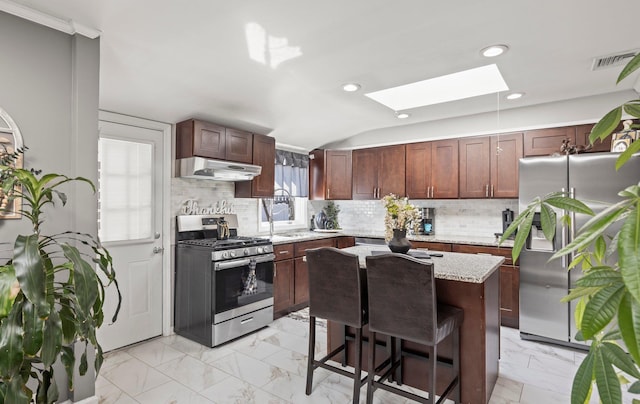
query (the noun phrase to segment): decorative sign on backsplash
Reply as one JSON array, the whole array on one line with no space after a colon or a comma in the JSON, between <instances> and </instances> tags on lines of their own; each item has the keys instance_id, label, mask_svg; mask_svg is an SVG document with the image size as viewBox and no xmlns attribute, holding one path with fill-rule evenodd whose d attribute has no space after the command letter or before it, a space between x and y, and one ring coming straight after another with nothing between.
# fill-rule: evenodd
<instances>
[{"instance_id":1,"label":"decorative sign on backsplash","mask_svg":"<svg viewBox=\"0 0 640 404\"><path fill-rule=\"evenodd\" d=\"M204 215L231 214L235 214L235 209L233 204L225 200L216 201L215 205L212 204L207 207L200 207L195 199L190 199L186 200L182 208L182 214L189 215Z\"/></svg>"}]
</instances>

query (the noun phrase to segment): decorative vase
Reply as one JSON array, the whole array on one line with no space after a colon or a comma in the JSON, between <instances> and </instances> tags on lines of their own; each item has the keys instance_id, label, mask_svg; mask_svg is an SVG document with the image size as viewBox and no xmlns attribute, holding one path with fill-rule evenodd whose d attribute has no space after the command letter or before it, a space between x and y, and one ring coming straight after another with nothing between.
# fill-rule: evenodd
<instances>
[{"instance_id":1,"label":"decorative vase","mask_svg":"<svg viewBox=\"0 0 640 404\"><path fill-rule=\"evenodd\" d=\"M392 252L397 253L405 254L411 249L412 245L406 237L406 230L400 229L393 229L393 238L389 241L388 246Z\"/></svg>"}]
</instances>

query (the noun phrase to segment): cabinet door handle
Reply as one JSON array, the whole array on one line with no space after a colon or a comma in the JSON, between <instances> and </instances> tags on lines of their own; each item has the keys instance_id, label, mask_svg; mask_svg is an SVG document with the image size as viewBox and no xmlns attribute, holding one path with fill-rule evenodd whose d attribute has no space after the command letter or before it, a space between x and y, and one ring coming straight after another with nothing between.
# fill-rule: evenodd
<instances>
[{"instance_id":1,"label":"cabinet door handle","mask_svg":"<svg viewBox=\"0 0 640 404\"><path fill-rule=\"evenodd\" d=\"M488 199L489 195L489 184L486 184L485 189L485 197L487 197Z\"/></svg>"},{"instance_id":2,"label":"cabinet door handle","mask_svg":"<svg viewBox=\"0 0 640 404\"><path fill-rule=\"evenodd\" d=\"M330 188L327 188L327 199L330 199Z\"/></svg>"},{"instance_id":3,"label":"cabinet door handle","mask_svg":"<svg viewBox=\"0 0 640 404\"><path fill-rule=\"evenodd\" d=\"M432 200L434 198L434 194L435 186L431 186L431 196Z\"/></svg>"},{"instance_id":4,"label":"cabinet door handle","mask_svg":"<svg viewBox=\"0 0 640 404\"><path fill-rule=\"evenodd\" d=\"M273 275L274 279L277 275L277 265L274 265L274 270Z\"/></svg>"},{"instance_id":5,"label":"cabinet door handle","mask_svg":"<svg viewBox=\"0 0 640 404\"><path fill-rule=\"evenodd\" d=\"M491 198L495 197L494 196L494 186L495 185L491 184Z\"/></svg>"}]
</instances>

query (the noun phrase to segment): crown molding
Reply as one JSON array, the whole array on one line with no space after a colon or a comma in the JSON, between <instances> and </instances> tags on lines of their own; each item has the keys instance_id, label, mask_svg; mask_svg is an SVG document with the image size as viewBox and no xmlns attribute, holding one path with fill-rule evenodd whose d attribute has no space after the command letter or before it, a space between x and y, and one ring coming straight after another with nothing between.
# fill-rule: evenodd
<instances>
[{"instance_id":1,"label":"crown molding","mask_svg":"<svg viewBox=\"0 0 640 404\"><path fill-rule=\"evenodd\" d=\"M72 35L79 34L89 38L94 39L101 35L101 31L87 26L71 20L62 19L8 0L0 0L0 10L5 12L50 28Z\"/></svg>"}]
</instances>

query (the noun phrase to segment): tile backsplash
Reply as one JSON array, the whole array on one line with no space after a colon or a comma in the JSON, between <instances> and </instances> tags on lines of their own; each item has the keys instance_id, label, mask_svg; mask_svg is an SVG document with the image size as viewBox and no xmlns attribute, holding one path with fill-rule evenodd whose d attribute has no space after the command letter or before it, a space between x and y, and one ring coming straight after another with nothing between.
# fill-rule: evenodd
<instances>
[{"instance_id":1,"label":"tile backsplash","mask_svg":"<svg viewBox=\"0 0 640 404\"><path fill-rule=\"evenodd\" d=\"M501 211L508 208L517 213L518 199L463 199L461 200L410 200L418 207L435 207L436 226L435 230L437 235L454 235L493 236L494 233L502 231ZM197 201L200 207L214 206L218 201L225 201L231 204L238 217L240 235L254 235L258 233L258 199L234 198L234 183L177 178L172 178L171 187L171 210L172 218L171 231L172 243L175 232L175 223L174 216L180 214L186 201L192 199ZM377 200L355 201L334 201L340 209L339 222L344 230L384 232L384 219L385 211L381 201ZM327 201L310 201L308 205L308 215L318 214L326 205Z\"/></svg>"},{"instance_id":2,"label":"tile backsplash","mask_svg":"<svg viewBox=\"0 0 640 404\"><path fill-rule=\"evenodd\" d=\"M518 199L463 199L459 200L411 200L410 202L421 208L426 207L435 208L435 232L439 235L466 235L491 237L497 232L502 232L502 225L501 212L507 208L517 212L518 206ZM369 200L365 201L334 201L340 209L339 222L342 228L346 230L384 232L384 220L385 210L381 201L377 200ZM327 203L323 201L311 201L315 213L319 212Z\"/></svg>"}]
</instances>

